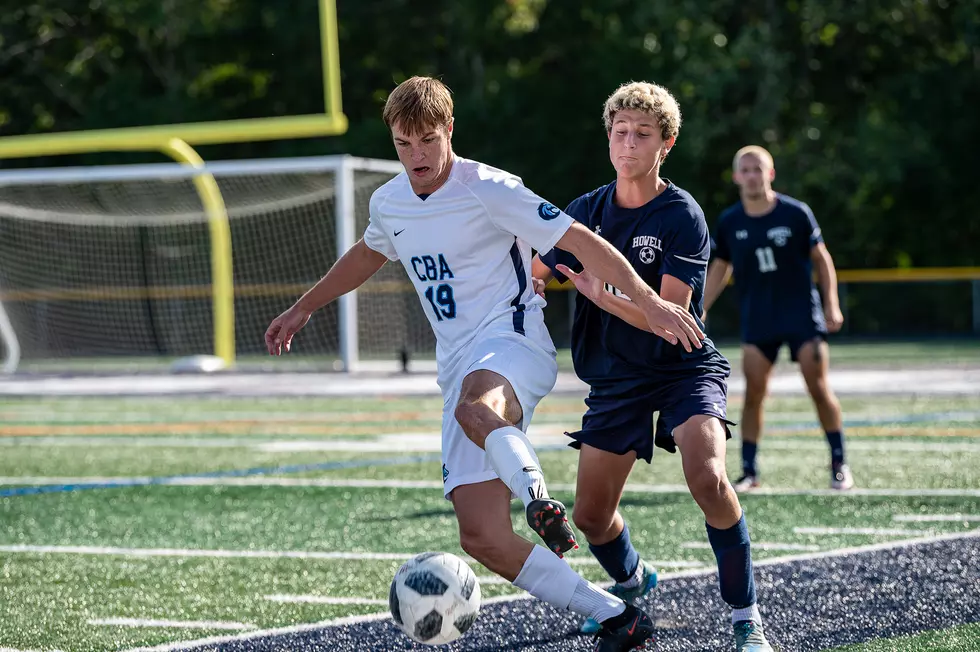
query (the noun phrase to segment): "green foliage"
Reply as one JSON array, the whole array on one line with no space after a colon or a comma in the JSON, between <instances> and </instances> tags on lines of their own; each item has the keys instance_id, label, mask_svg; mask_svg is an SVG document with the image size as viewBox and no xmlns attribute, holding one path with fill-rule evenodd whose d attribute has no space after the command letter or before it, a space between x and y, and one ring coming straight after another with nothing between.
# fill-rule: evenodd
<instances>
[{"instance_id":1,"label":"green foliage","mask_svg":"<svg viewBox=\"0 0 980 652\"><path fill-rule=\"evenodd\" d=\"M603 99L623 80L648 79L669 86L681 103L685 123L664 174L694 193L712 220L736 196L729 177L731 154L749 141L769 146L777 161L777 188L808 201L815 210L840 267L978 264L980 186L973 179L980 137L980 2L944 0L682 0L672 3L631 0L491 0L412 2L405 0L338 0L345 111L352 124L343 137L308 141L239 144L205 149L208 158L345 152L391 158L391 145L379 113L387 91L411 74L439 75L454 89L457 108L456 148L463 154L520 173L528 185L560 204L612 178L600 118ZM6 85L0 104L0 135L307 113L323 107L315 0L154 0L35 0L0 15L0 70ZM108 160L103 156L42 161L47 164Z\"/></svg>"}]
</instances>

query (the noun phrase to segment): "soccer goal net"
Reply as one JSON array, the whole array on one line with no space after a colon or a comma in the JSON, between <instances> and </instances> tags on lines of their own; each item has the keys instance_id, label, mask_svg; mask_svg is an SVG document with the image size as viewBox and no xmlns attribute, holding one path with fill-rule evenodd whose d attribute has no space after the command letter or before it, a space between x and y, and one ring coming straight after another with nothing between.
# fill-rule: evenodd
<instances>
[{"instance_id":1,"label":"soccer goal net","mask_svg":"<svg viewBox=\"0 0 980 652\"><path fill-rule=\"evenodd\" d=\"M207 216L192 182L194 169L175 164L0 171L0 334L10 370L19 357L19 369L60 371L108 368L165 368L173 359L214 352L211 270L212 245ZM234 293L234 339L238 366L270 365L262 337L269 322L322 276L367 227L370 194L400 171L399 163L343 156L213 163L207 166L222 193L230 226ZM325 369L354 368L360 361L389 360L434 351L434 339L402 266L389 263L357 293L318 312L293 344L298 355L285 357L280 364Z\"/></svg>"}]
</instances>

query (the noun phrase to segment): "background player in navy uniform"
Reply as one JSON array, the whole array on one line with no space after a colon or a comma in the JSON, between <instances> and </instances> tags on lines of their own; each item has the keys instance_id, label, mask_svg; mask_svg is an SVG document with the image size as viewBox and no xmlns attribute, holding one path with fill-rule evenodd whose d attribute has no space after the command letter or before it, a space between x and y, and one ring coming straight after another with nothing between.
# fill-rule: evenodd
<instances>
[{"instance_id":1,"label":"background player in navy uniform","mask_svg":"<svg viewBox=\"0 0 980 652\"><path fill-rule=\"evenodd\" d=\"M853 487L853 476L845 462L841 408L828 382L829 356L826 333L839 331L844 319L839 306L835 268L811 209L806 204L771 189L775 174L771 153L757 145L740 148L733 160L733 179L740 189L740 202L722 212L714 239L714 256L708 271L705 293L705 311L710 308L726 286L733 271L740 304L743 365L747 386L741 423L743 475L734 485L739 492L760 486L756 455L763 424L762 410L770 374L783 342L788 344L792 360L798 362L831 450L831 488L844 491ZM814 267L819 278L823 298L812 280Z\"/></svg>"},{"instance_id":2,"label":"background player in navy uniform","mask_svg":"<svg viewBox=\"0 0 980 652\"><path fill-rule=\"evenodd\" d=\"M772 652L764 637L755 591L748 530L740 504L725 472L726 394L730 365L708 340L691 354L651 334L638 307L617 289L606 287L571 255L554 250L533 261L532 275L546 283L553 275L560 280L570 277L578 289L572 340L575 373L591 386L581 430L570 434L580 453L573 521L590 542L590 549L616 584L610 591L631 601L650 591L657 584L655 569L640 559L618 508L625 482L637 458L650 462L655 444L672 452L679 448L687 485L705 516L708 537L718 561L721 596L731 607L738 651ZM675 100L665 88L649 83L630 83L619 88L605 103L604 116L616 181L574 200L565 212L613 244L647 283L663 297L700 315L709 250L709 237L704 215L691 195L659 176L660 166L673 145L680 126L680 112ZM595 631L598 624L586 621L582 630ZM653 413L659 413L654 431Z\"/></svg>"}]
</instances>

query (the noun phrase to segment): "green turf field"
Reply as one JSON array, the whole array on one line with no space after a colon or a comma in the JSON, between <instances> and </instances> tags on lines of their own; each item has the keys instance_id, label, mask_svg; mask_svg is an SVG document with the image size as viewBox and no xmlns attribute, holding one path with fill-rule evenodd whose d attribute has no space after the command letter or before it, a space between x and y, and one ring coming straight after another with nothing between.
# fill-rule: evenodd
<instances>
[{"instance_id":1,"label":"green turf field","mask_svg":"<svg viewBox=\"0 0 980 652\"><path fill-rule=\"evenodd\" d=\"M403 559L428 549L460 553L451 505L442 498L438 430L442 399L220 399L172 398L0 399L0 493L0 566L0 649L83 651L121 650L384 611L389 580ZM844 397L851 465L863 494L827 495L827 452L807 399L772 399L760 459L767 491L744 498L758 560L951 533L980 528L980 405L974 397ZM638 549L665 573L712 567L715 561L705 542L703 518L684 488L678 456L658 451L652 466L638 464L623 502ZM572 503L576 456L562 444L561 431L576 428L583 405L579 397L551 396L540 405L532 431L554 496ZM977 641L976 627L936 635L845 649L852 651L975 649L970 647L935 647L937 640ZM516 593L474 563L487 597ZM589 579L602 580L602 571L583 550L570 559ZM729 442L729 472L738 473L736 442ZM516 528L526 529L517 502L512 509ZM399 523L399 536L390 537L391 522ZM39 493L9 495L19 487ZM116 481L134 486L99 486Z\"/></svg>"},{"instance_id":2,"label":"green turf field","mask_svg":"<svg viewBox=\"0 0 980 652\"><path fill-rule=\"evenodd\" d=\"M980 624L975 624L934 632L929 632L909 637L903 637L866 644L837 648L832 652L973 652L980 649Z\"/></svg>"}]
</instances>

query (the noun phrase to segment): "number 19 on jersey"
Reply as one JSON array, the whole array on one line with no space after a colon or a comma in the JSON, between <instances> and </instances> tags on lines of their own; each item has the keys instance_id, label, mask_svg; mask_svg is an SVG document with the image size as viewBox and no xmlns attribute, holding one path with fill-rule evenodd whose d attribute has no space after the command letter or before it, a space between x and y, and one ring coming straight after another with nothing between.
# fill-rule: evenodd
<instances>
[{"instance_id":1,"label":"number 19 on jersey","mask_svg":"<svg viewBox=\"0 0 980 652\"><path fill-rule=\"evenodd\" d=\"M430 286L425 290L425 295L431 306L438 321L456 319L456 303L452 286L446 283L436 286Z\"/></svg>"}]
</instances>

